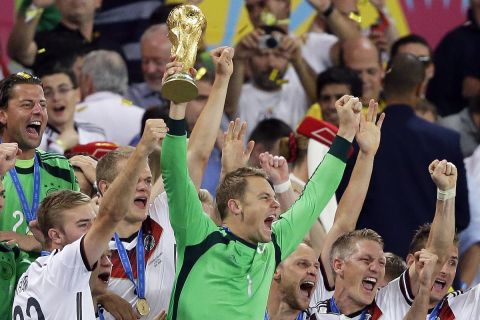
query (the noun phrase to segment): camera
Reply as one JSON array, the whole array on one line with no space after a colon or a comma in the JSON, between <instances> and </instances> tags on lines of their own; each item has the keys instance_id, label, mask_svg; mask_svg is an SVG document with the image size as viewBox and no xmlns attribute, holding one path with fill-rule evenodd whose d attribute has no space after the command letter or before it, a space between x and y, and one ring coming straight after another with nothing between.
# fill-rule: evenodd
<instances>
[{"instance_id":1,"label":"camera","mask_svg":"<svg viewBox=\"0 0 480 320\"><path fill-rule=\"evenodd\" d=\"M258 45L259 49L273 49L279 46L281 42L282 37L281 34L274 34L271 33L260 36L260 37Z\"/></svg>"}]
</instances>

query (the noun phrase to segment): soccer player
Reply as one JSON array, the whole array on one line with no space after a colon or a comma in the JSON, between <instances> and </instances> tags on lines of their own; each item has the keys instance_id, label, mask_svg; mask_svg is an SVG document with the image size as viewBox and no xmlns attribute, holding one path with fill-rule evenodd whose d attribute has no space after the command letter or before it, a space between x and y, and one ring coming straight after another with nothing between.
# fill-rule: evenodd
<instances>
[{"instance_id":1,"label":"soccer player","mask_svg":"<svg viewBox=\"0 0 480 320\"><path fill-rule=\"evenodd\" d=\"M67 189L79 191L79 187L72 168L67 159L60 155L42 152L36 149L40 144L47 122L46 100L43 92L41 80L25 72L21 72L9 76L0 82L0 128L3 142L16 143L21 151L13 168L9 171L4 180L4 186L7 195L3 214L0 218L0 241L7 241L14 240L22 250L30 252L34 250L40 252L40 244L32 236L28 235L28 223L36 218L37 207L42 199L48 194L57 190ZM33 254L32 259L39 255Z\"/></svg>"},{"instance_id":2,"label":"soccer player","mask_svg":"<svg viewBox=\"0 0 480 320\"><path fill-rule=\"evenodd\" d=\"M47 251L33 263L18 282L12 313L14 319L22 319L35 311L38 318L55 319L96 319L89 284L91 273L103 253L119 222L123 219L135 191L135 185L146 165L148 156L165 136L167 129L162 119L149 121L139 144L128 160L123 170L109 187L109 191L102 200L96 218L89 197L79 192L64 190L50 194L43 200L38 212L38 225L46 240L44 247Z\"/></svg>"},{"instance_id":3,"label":"soccer player","mask_svg":"<svg viewBox=\"0 0 480 320\"><path fill-rule=\"evenodd\" d=\"M241 168L227 174L218 189L216 197L218 209L225 225L218 227L204 213L195 188L188 175L186 156L185 104L171 103L169 133L163 142L161 164L170 213L170 220L176 236L178 254L176 280L167 319L222 319L226 316L235 319L260 319L264 317L270 285L276 266L293 252L306 234L336 189L341 178L348 150L359 126L361 106L357 98L345 96L336 103L340 119L339 132L330 150L308 184L299 200L276 222L279 212L279 205L263 170L251 168ZM179 62L169 62L165 76L181 71L183 65Z\"/></svg>"}]
</instances>

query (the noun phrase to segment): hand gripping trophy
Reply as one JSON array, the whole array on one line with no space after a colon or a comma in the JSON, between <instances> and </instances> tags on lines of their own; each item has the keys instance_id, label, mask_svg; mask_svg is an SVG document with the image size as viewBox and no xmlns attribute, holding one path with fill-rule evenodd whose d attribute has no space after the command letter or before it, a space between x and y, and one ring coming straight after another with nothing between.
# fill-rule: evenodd
<instances>
[{"instance_id":1,"label":"hand gripping trophy","mask_svg":"<svg viewBox=\"0 0 480 320\"><path fill-rule=\"evenodd\" d=\"M170 13L167 20L167 24L169 31L168 36L172 45L171 54L176 56L176 60L183 63L183 70L180 72L167 77L161 91L163 97L177 103L187 102L194 99L198 94L198 89L193 79L190 75L189 70L193 67L195 62L198 44L206 27L206 18L200 9L193 5L181 5L174 8Z\"/></svg>"}]
</instances>

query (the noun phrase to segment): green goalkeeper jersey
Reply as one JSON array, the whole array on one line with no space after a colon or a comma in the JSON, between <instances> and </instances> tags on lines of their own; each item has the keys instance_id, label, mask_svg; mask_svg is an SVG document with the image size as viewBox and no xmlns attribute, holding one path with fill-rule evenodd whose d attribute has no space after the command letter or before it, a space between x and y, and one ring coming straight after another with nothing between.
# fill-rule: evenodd
<instances>
[{"instance_id":1,"label":"green goalkeeper jersey","mask_svg":"<svg viewBox=\"0 0 480 320\"><path fill-rule=\"evenodd\" d=\"M189 176L186 161L186 139L184 122L171 120L169 133L163 141L161 167L168 199L171 224L174 230L178 253L175 284L168 312L168 320L197 319L223 319L227 318L239 320L263 319L272 278L277 265L295 250L313 224L336 190L344 171L346 158L350 143L342 138L337 137L330 150L306 186L303 194L290 209L283 214L272 226L272 242L253 245L236 236L227 229L219 227L204 213L195 188Z\"/></svg>"},{"instance_id":2,"label":"green goalkeeper jersey","mask_svg":"<svg viewBox=\"0 0 480 320\"><path fill-rule=\"evenodd\" d=\"M79 186L69 161L62 155L36 150L39 159L40 173L40 191L39 198L40 202L47 195L52 192L63 189L67 189L79 191ZM0 231L14 231L21 234L25 234L29 231L27 219L24 214L20 200L10 174L5 175L3 182L5 190L5 204L3 210L0 214ZM17 160L15 168L29 207L32 208L33 187L34 183L33 178L34 167L33 165L34 159L28 160Z\"/></svg>"}]
</instances>

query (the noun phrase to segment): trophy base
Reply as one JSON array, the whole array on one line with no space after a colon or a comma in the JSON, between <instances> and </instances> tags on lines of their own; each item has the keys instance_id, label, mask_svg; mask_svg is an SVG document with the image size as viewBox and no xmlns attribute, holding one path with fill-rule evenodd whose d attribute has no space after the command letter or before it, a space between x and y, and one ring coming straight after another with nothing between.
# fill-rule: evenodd
<instances>
[{"instance_id":1,"label":"trophy base","mask_svg":"<svg viewBox=\"0 0 480 320\"><path fill-rule=\"evenodd\" d=\"M198 96L198 89L192 77L185 73L177 73L168 77L162 87L161 91L162 97L163 97L176 103L181 103L190 101L194 99Z\"/></svg>"}]
</instances>

